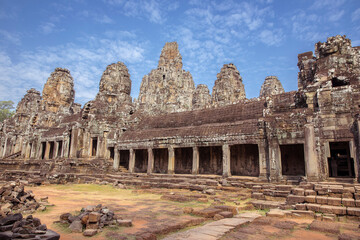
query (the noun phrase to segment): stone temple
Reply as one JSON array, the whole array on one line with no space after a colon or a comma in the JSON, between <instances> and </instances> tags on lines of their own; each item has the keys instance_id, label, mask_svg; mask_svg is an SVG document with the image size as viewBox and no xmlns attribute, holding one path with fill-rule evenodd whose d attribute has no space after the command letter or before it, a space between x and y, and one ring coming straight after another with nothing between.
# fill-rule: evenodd
<instances>
[{"instance_id":1,"label":"stone temple","mask_svg":"<svg viewBox=\"0 0 360 240\"><path fill-rule=\"evenodd\" d=\"M109 65L105 70L100 80L99 91L94 100L88 102L81 108L80 104L74 103L74 82L69 70L58 68L50 75L41 93L31 88L18 104L15 115L0 125L0 166L2 179L23 178L49 182L82 181L89 179L107 179L114 178L125 181L152 184L151 179L166 179L177 184L182 178L195 179L220 179L236 185L236 181L272 182L289 184L303 182L343 182L355 184L359 182L360 133L359 129L360 87L360 47L351 47L351 41L344 36L335 36L315 44L315 55L311 51L298 55L298 91L285 92L279 79L275 76L269 76L265 80L258 98L247 99L242 77L234 64L226 64L219 70L211 95L207 86L202 84L195 86L191 73L183 69L182 58L176 42L166 43L161 53L158 67L143 77L138 98L132 101L130 73L124 63L120 62Z\"/></svg>"}]
</instances>

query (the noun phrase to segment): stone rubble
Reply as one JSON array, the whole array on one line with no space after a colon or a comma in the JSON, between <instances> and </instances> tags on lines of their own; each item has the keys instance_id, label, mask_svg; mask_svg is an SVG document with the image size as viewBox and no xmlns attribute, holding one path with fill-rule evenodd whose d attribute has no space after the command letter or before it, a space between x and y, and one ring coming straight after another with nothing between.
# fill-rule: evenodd
<instances>
[{"instance_id":1,"label":"stone rubble","mask_svg":"<svg viewBox=\"0 0 360 240\"><path fill-rule=\"evenodd\" d=\"M41 204L36 200L34 195L31 190L25 191L25 185L19 181L15 182L11 182L5 185L0 188L0 207L1 207L0 211L1 215L8 215L14 213L32 213L39 209L44 210L47 208Z\"/></svg>"},{"instance_id":2,"label":"stone rubble","mask_svg":"<svg viewBox=\"0 0 360 240\"><path fill-rule=\"evenodd\" d=\"M47 228L46 224L41 224L41 220L30 215L25 218L23 218L22 214L18 213L16 214L11 214L5 217L0 217L0 239L4 240L17 239L48 240L60 240L60 235L53 231Z\"/></svg>"},{"instance_id":3,"label":"stone rubble","mask_svg":"<svg viewBox=\"0 0 360 240\"><path fill-rule=\"evenodd\" d=\"M121 217L115 215L113 211L99 204L100 205L94 206L88 206L85 208L81 209L80 214L75 216L69 213L65 213L60 216L60 223L65 224L69 224L69 228L72 232L79 233L83 233L84 236L93 236L100 232L104 227L109 226L115 226L132 227L132 220L126 219L121 219Z\"/></svg>"}]
</instances>

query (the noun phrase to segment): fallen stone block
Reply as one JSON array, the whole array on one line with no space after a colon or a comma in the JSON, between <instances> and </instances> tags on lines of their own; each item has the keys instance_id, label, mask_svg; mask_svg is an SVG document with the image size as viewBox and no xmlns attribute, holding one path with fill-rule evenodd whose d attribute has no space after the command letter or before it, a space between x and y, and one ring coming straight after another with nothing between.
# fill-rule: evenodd
<instances>
[{"instance_id":1,"label":"fallen stone block","mask_svg":"<svg viewBox=\"0 0 360 240\"><path fill-rule=\"evenodd\" d=\"M276 190L283 191L289 191L290 192L292 188L292 185L277 185L275 186Z\"/></svg>"},{"instance_id":2,"label":"fallen stone block","mask_svg":"<svg viewBox=\"0 0 360 240\"><path fill-rule=\"evenodd\" d=\"M316 196L316 203L321 204L328 204L328 197L318 196Z\"/></svg>"},{"instance_id":3,"label":"fallen stone block","mask_svg":"<svg viewBox=\"0 0 360 240\"><path fill-rule=\"evenodd\" d=\"M356 216L360 217L360 208L348 207L347 210L347 214L352 216Z\"/></svg>"},{"instance_id":4,"label":"fallen stone block","mask_svg":"<svg viewBox=\"0 0 360 240\"><path fill-rule=\"evenodd\" d=\"M307 210L317 212L321 211L320 210L321 205L319 204L314 204L308 203L307 205L306 203Z\"/></svg>"},{"instance_id":5,"label":"fallen stone block","mask_svg":"<svg viewBox=\"0 0 360 240\"><path fill-rule=\"evenodd\" d=\"M309 225L310 230L318 231L327 233L336 234L340 234L340 224L336 223L326 222L315 220Z\"/></svg>"},{"instance_id":6,"label":"fallen stone block","mask_svg":"<svg viewBox=\"0 0 360 240\"><path fill-rule=\"evenodd\" d=\"M223 211L222 209L212 208L204 208L206 209L198 210L194 210L193 213L195 215L204 217L208 218L212 218L217 214Z\"/></svg>"},{"instance_id":7,"label":"fallen stone block","mask_svg":"<svg viewBox=\"0 0 360 240\"><path fill-rule=\"evenodd\" d=\"M229 211L224 211L217 213L225 218L231 218L235 215L231 212Z\"/></svg>"},{"instance_id":8,"label":"fallen stone block","mask_svg":"<svg viewBox=\"0 0 360 240\"><path fill-rule=\"evenodd\" d=\"M287 199L287 203L290 204L302 203L305 202L305 197L303 196L292 195L288 195Z\"/></svg>"},{"instance_id":9,"label":"fallen stone block","mask_svg":"<svg viewBox=\"0 0 360 240\"><path fill-rule=\"evenodd\" d=\"M328 197L327 200L327 204L330 205L337 206L341 206L342 200L343 199L339 198Z\"/></svg>"},{"instance_id":10,"label":"fallen stone block","mask_svg":"<svg viewBox=\"0 0 360 240\"><path fill-rule=\"evenodd\" d=\"M96 229L86 229L83 233L84 237L85 236L91 237L97 234L98 230Z\"/></svg>"},{"instance_id":11,"label":"fallen stone block","mask_svg":"<svg viewBox=\"0 0 360 240\"><path fill-rule=\"evenodd\" d=\"M304 195L307 196L315 196L316 194L317 193L313 190L305 190Z\"/></svg>"},{"instance_id":12,"label":"fallen stone block","mask_svg":"<svg viewBox=\"0 0 360 240\"><path fill-rule=\"evenodd\" d=\"M117 222L117 223L119 226L130 227L132 226L132 220L126 219L122 220L118 219Z\"/></svg>"},{"instance_id":13,"label":"fallen stone block","mask_svg":"<svg viewBox=\"0 0 360 240\"><path fill-rule=\"evenodd\" d=\"M293 188L291 192L292 192L292 194L300 196L304 196L305 194L305 190L302 188Z\"/></svg>"},{"instance_id":14,"label":"fallen stone block","mask_svg":"<svg viewBox=\"0 0 360 240\"><path fill-rule=\"evenodd\" d=\"M342 204L347 207L354 207L356 206L355 201L354 199L344 198L342 200Z\"/></svg>"},{"instance_id":15,"label":"fallen stone block","mask_svg":"<svg viewBox=\"0 0 360 240\"><path fill-rule=\"evenodd\" d=\"M313 218L314 217L314 213L313 211L295 210L291 210L291 213L294 214L299 215L303 217L309 217Z\"/></svg>"},{"instance_id":16,"label":"fallen stone block","mask_svg":"<svg viewBox=\"0 0 360 240\"><path fill-rule=\"evenodd\" d=\"M306 210L307 208L305 204L296 204L295 206L296 210Z\"/></svg>"},{"instance_id":17,"label":"fallen stone block","mask_svg":"<svg viewBox=\"0 0 360 240\"><path fill-rule=\"evenodd\" d=\"M81 233L83 231L83 227L81 221L79 220L75 221L74 221L70 224L69 229L73 232L77 233Z\"/></svg>"},{"instance_id":18,"label":"fallen stone block","mask_svg":"<svg viewBox=\"0 0 360 240\"><path fill-rule=\"evenodd\" d=\"M320 211L324 213L327 213L339 215L346 215L346 207L331 206L323 205L320 207Z\"/></svg>"},{"instance_id":19,"label":"fallen stone block","mask_svg":"<svg viewBox=\"0 0 360 240\"><path fill-rule=\"evenodd\" d=\"M305 196L305 202L310 203L316 203L316 196L310 195L309 196Z\"/></svg>"}]
</instances>

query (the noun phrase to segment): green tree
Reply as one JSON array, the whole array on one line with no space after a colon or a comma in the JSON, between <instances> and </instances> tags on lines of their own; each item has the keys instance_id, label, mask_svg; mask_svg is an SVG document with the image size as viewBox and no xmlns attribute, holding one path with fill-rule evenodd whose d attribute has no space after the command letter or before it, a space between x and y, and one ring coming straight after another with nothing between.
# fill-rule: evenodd
<instances>
[{"instance_id":1,"label":"green tree","mask_svg":"<svg viewBox=\"0 0 360 240\"><path fill-rule=\"evenodd\" d=\"M13 106L14 103L10 100L11 101L0 101L0 122L2 122L6 119L11 117L14 113L14 112L10 110L15 108Z\"/></svg>"}]
</instances>

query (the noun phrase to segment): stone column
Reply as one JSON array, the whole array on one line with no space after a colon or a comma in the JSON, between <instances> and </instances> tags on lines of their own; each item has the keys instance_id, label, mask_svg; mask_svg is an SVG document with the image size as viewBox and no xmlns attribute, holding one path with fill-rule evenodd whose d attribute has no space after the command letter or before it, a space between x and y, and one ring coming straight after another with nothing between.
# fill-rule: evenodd
<instances>
[{"instance_id":1,"label":"stone column","mask_svg":"<svg viewBox=\"0 0 360 240\"><path fill-rule=\"evenodd\" d=\"M6 151L8 142L8 138L6 136L4 146L2 154L2 157L5 157L6 155Z\"/></svg>"},{"instance_id":2,"label":"stone column","mask_svg":"<svg viewBox=\"0 0 360 240\"><path fill-rule=\"evenodd\" d=\"M68 147L70 147L70 151L69 158L76 158L77 147L78 143L78 135L79 129L72 129L71 136L71 145Z\"/></svg>"},{"instance_id":3,"label":"stone column","mask_svg":"<svg viewBox=\"0 0 360 240\"><path fill-rule=\"evenodd\" d=\"M263 139L258 143L259 161L259 178L265 180L268 178L269 172L268 174L268 169L266 159L266 153L267 149L266 147L265 140Z\"/></svg>"},{"instance_id":4,"label":"stone column","mask_svg":"<svg viewBox=\"0 0 360 240\"><path fill-rule=\"evenodd\" d=\"M174 149L171 145L168 149L168 174L173 174L175 173L174 169L175 171L175 154Z\"/></svg>"},{"instance_id":5,"label":"stone column","mask_svg":"<svg viewBox=\"0 0 360 240\"><path fill-rule=\"evenodd\" d=\"M36 142L32 142L31 147L30 154L29 158L32 159L36 156Z\"/></svg>"},{"instance_id":6,"label":"stone column","mask_svg":"<svg viewBox=\"0 0 360 240\"><path fill-rule=\"evenodd\" d=\"M84 138L83 142L84 146L84 157L91 157L91 142L92 140L89 132L84 132Z\"/></svg>"},{"instance_id":7,"label":"stone column","mask_svg":"<svg viewBox=\"0 0 360 240\"><path fill-rule=\"evenodd\" d=\"M134 149L130 149L129 152L129 172L132 173L134 172L135 162L135 153Z\"/></svg>"},{"instance_id":8,"label":"stone column","mask_svg":"<svg viewBox=\"0 0 360 240\"><path fill-rule=\"evenodd\" d=\"M153 150L150 148L147 149L148 153L148 161L147 174L149 174L153 173L154 165L154 157Z\"/></svg>"},{"instance_id":9,"label":"stone column","mask_svg":"<svg viewBox=\"0 0 360 240\"><path fill-rule=\"evenodd\" d=\"M318 160L318 158L316 150L316 145L315 138L314 125L312 124L306 124L305 127L305 142L304 147L306 176L308 181L315 181L319 179Z\"/></svg>"},{"instance_id":10,"label":"stone column","mask_svg":"<svg viewBox=\"0 0 360 240\"><path fill-rule=\"evenodd\" d=\"M54 142L53 157L55 160L58 156L58 154L59 142L55 140Z\"/></svg>"},{"instance_id":11,"label":"stone column","mask_svg":"<svg viewBox=\"0 0 360 240\"><path fill-rule=\"evenodd\" d=\"M354 140L353 140L349 142L350 154L350 158L352 158L354 163L354 165L350 167L354 169L355 176L352 177L355 177L357 180L359 176L358 175L358 167L356 154L357 150L356 145Z\"/></svg>"},{"instance_id":12,"label":"stone column","mask_svg":"<svg viewBox=\"0 0 360 240\"><path fill-rule=\"evenodd\" d=\"M46 147L44 159L48 160L49 159L50 149L50 142L47 141L46 143Z\"/></svg>"},{"instance_id":13,"label":"stone column","mask_svg":"<svg viewBox=\"0 0 360 240\"><path fill-rule=\"evenodd\" d=\"M31 143L27 143L25 149L24 157L25 159L29 159L31 154L32 146L31 147L32 144Z\"/></svg>"},{"instance_id":14,"label":"stone column","mask_svg":"<svg viewBox=\"0 0 360 240\"><path fill-rule=\"evenodd\" d=\"M196 146L194 147L193 148L193 155L192 170L192 174L198 174L199 170L199 156L198 147Z\"/></svg>"},{"instance_id":15,"label":"stone column","mask_svg":"<svg viewBox=\"0 0 360 240\"><path fill-rule=\"evenodd\" d=\"M115 171L118 171L120 162L120 154L119 150L115 147L114 148L114 158L113 167Z\"/></svg>"},{"instance_id":16,"label":"stone column","mask_svg":"<svg viewBox=\"0 0 360 240\"><path fill-rule=\"evenodd\" d=\"M222 144L222 152L223 158L222 156L223 162L223 177L227 177L231 176L230 163L230 148L228 144L224 144L223 146Z\"/></svg>"},{"instance_id":17,"label":"stone column","mask_svg":"<svg viewBox=\"0 0 360 240\"><path fill-rule=\"evenodd\" d=\"M282 175L281 164L281 154L279 144L277 141L278 140L271 140L273 141L269 142L269 151L270 177L270 181L276 181L274 182L281 180Z\"/></svg>"},{"instance_id":18,"label":"stone column","mask_svg":"<svg viewBox=\"0 0 360 240\"><path fill-rule=\"evenodd\" d=\"M43 144L42 143L39 138L37 141L37 147L35 158L37 159L41 159L42 153Z\"/></svg>"},{"instance_id":19,"label":"stone column","mask_svg":"<svg viewBox=\"0 0 360 240\"><path fill-rule=\"evenodd\" d=\"M21 151L21 158L24 158L22 159L28 158L27 155L28 147L29 143L27 141L23 141Z\"/></svg>"}]
</instances>

